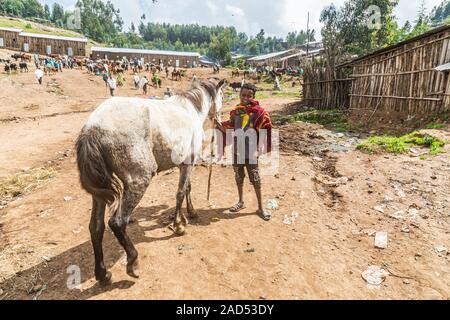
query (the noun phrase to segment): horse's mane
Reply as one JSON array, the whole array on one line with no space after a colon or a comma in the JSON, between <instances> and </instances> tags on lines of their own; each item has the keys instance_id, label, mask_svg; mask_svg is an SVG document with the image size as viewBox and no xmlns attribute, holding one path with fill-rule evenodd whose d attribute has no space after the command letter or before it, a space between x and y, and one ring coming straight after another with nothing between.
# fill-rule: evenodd
<instances>
[{"instance_id":1,"label":"horse's mane","mask_svg":"<svg viewBox=\"0 0 450 320\"><path fill-rule=\"evenodd\" d=\"M191 102L199 112L201 112L204 101L204 95L202 91L202 89L206 90L207 92L213 100L216 99L217 94L217 90L215 85L212 82L208 81L201 81L203 82L196 83L193 88L179 95L181 97L185 98Z\"/></svg>"}]
</instances>

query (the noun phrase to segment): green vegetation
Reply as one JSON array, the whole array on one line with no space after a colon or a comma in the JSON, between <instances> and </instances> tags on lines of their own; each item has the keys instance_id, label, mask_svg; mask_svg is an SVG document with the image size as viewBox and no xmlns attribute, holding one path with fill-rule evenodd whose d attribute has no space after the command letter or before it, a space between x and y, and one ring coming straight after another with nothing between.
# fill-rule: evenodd
<instances>
[{"instance_id":1,"label":"green vegetation","mask_svg":"<svg viewBox=\"0 0 450 320\"><path fill-rule=\"evenodd\" d=\"M256 94L256 100L267 99L271 96L266 92L262 91L258 91Z\"/></svg>"},{"instance_id":2,"label":"green vegetation","mask_svg":"<svg viewBox=\"0 0 450 320\"><path fill-rule=\"evenodd\" d=\"M311 111L303 112L292 115L286 116L274 116L274 121L284 123L302 122L319 124L324 126L332 130L340 132L344 132L349 130L349 125L346 119L341 111L337 110L315 110Z\"/></svg>"},{"instance_id":3,"label":"green vegetation","mask_svg":"<svg viewBox=\"0 0 450 320\"><path fill-rule=\"evenodd\" d=\"M286 98L300 98L300 92L298 91L275 91L271 94L275 97Z\"/></svg>"},{"instance_id":4,"label":"green vegetation","mask_svg":"<svg viewBox=\"0 0 450 320\"><path fill-rule=\"evenodd\" d=\"M325 46L332 50L334 54L352 54L363 55L385 47L414 37L429 31L431 28L450 23L450 0L444 0L429 13L423 1L417 9L417 14L414 21L406 21L403 25L399 25L395 15L395 10L398 5L398 1L386 0L346 0L342 5L338 7L332 4L323 10L321 13L320 19L324 26L322 30L322 40ZM379 13L379 20L373 18Z\"/></svg>"},{"instance_id":5,"label":"green vegetation","mask_svg":"<svg viewBox=\"0 0 450 320\"><path fill-rule=\"evenodd\" d=\"M427 127L427 129L442 129L446 126L443 124L439 124L435 123L437 124L429 124Z\"/></svg>"},{"instance_id":6,"label":"green vegetation","mask_svg":"<svg viewBox=\"0 0 450 320\"><path fill-rule=\"evenodd\" d=\"M21 29L27 32L32 33L36 33L52 35L60 36L73 37L81 37L82 35L73 31L62 29L50 27L39 23L31 23L27 21L15 18L10 18L0 17L0 25L1 27Z\"/></svg>"},{"instance_id":7,"label":"green vegetation","mask_svg":"<svg viewBox=\"0 0 450 320\"><path fill-rule=\"evenodd\" d=\"M383 151L396 154L401 154L409 152L411 147L416 146L422 146L430 148L429 154L434 155L441 153L442 149L445 145L445 142L428 134L424 134L419 132L414 132L412 133L401 137L385 136L377 136L371 137L362 142L357 148L357 149L370 154L379 153Z\"/></svg>"}]
</instances>

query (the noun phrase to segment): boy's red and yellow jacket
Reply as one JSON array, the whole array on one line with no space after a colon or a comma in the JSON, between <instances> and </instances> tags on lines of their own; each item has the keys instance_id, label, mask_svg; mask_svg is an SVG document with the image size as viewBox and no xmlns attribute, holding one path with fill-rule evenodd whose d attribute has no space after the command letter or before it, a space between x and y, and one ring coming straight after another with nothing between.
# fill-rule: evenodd
<instances>
[{"instance_id":1,"label":"boy's red and yellow jacket","mask_svg":"<svg viewBox=\"0 0 450 320\"><path fill-rule=\"evenodd\" d=\"M258 147L260 154L264 154L272 151L272 133L273 125L269 113L263 108L262 108L257 100L252 100L249 106L243 106L239 105L231 111L230 116L230 120L223 122L222 125L225 129L241 129L245 130L248 128L252 128L257 131L258 137ZM261 145L259 139L259 134L261 129L267 130L267 143ZM227 144L226 136L224 134L224 148ZM235 127L238 122L241 127ZM236 121L236 117L240 117L239 121ZM267 149L263 147L267 145ZM228 144L232 143L230 140Z\"/></svg>"}]
</instances>

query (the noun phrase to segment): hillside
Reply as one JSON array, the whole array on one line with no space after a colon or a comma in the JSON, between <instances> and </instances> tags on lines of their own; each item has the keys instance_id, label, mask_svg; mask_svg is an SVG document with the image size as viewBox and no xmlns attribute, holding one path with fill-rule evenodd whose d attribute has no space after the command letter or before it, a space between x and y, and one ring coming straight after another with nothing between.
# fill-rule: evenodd
<instances>
[{"instance_id":1,"label":"hillside","mask_svg":"<svg viewBox=\"0 0 450 320\"><path fill-rule=\"evenodd\" d=\"M51 35L69 37L84 37L83 35L74 31L65 29L58 28L27 20L24 19L0 16L0 27L13 28L21 29L29 33L35 33ZM89 40L87 47L88 54L92 46L96 46L101 44L94 42L96 41Z\"/></svg>"}]
</instances>

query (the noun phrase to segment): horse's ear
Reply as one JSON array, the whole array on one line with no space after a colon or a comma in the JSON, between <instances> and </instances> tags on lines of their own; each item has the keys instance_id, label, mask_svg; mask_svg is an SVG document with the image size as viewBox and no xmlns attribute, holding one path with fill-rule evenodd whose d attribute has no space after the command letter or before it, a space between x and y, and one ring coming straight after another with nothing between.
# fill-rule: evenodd
<instances>
[{"instance_id":1,"label":"horse's ear","mask_svg":"<svg viewBox=\"0 0 450 320\"><path fill-rule=\"evenodd\" d=\"M223 79L218 83L217 88L219 90L225 88L228 84L227 80L225 79Z\"/></svg>"}]
</instances>

